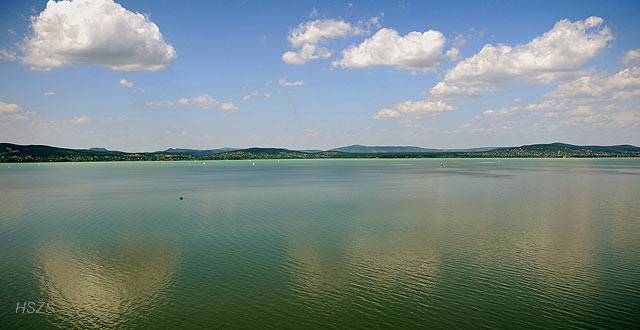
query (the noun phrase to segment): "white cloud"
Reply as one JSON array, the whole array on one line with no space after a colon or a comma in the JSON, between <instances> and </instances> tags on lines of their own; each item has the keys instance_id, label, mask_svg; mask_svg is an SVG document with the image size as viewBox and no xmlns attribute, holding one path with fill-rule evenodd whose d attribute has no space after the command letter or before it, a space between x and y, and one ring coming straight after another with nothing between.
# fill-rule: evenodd
<instances>
[{"instance_id":1,"label":"white cloud","mask_svg":"<svg viewBox=\"0 0 640 330\"><path fill-rule=\"evenodd\" d=\"M71 119L66 121L66 122L74 124L81 124L88 123L90 120L90 118L86 116L81 116L79 117L75 117Z\"/></svg>"},{"instance_id":2,"label":"white cloud","mask_svg":"<svg viewBox=\"0 0 640 330\"><path fill-rule=\"evenodd\" d=\"M220 105L220 109L224 111L230 111L232 112L237 110L239 108L232 103L223 103Z\"/></svg>"},{"instance_id":3,"label":"white cloud","mask_svg":"<svg viewBox=\"0 0 640 330\"><path fill-rule=\"evenodd\" d=\"M638 106L628 109L623 108L619 109L610 105L596 109L591 106L580 106L569 112L571 116L566 120L559 122L559 126L576 125L586 125L598 128L626 128L637 129L640 125L640 109Z\"/></svg>"},{"instance_id":4,"label":"white cloud","mask_svg":"<svg viewBox=\"0 0 640 330\"><path fill-rule=\"evenodd\" d=\"M105 119L110 120L115 120L121 122L127 121L130 118L126 115L122 115L115 117L109 116Z\"/></svg>"},{"instance_id":5,"label":"white cloud","mask_svg":"<svg viewBox=\"0 0 640 330\"><path fill-rule=\"evenodd\" d=\"M400 117L400 113L398 111L391 109L382 109L376 114L372 115L372 118L375 119L394 118Z\"/></svg>"},{"instance_id":6,"label":"white cloud","mask_svg":"<svg viewBox=\"0 0 640 330\"><path fill-rule=\"evenodd\" d=\"M25 112L23 108L16 104L5 103L0 100L0 124L8 122L12 120L28 120L34 117L38 117L36 113L31 111Z\"/></svg>"},{"instance_id":7,"label":"white cloud","mask_svg":"<svg viewBox=\"0 0 640 330\"><path fill-rule=\"evenodd\" d=\"M279 81L279 85L282 86L288 86L286 87L293 86L300 86L304 85L304 81L296 81L288 82L287 83L286 78L281 78Z\"/></svg>"},{"instance_id":8,"label":"white cloud","mask_svg":"<svg viewBox=\"0 0 640 330\"><path fill-rule=\"evenodd\" d=\"M613 75L605 73L594 74L581 77L572 81L561 84L546 96L557 99L567 99L575 103L599 102L615 100L636 98L640 97L640 67L631 67L622 70Z\"/></svg>"},{"instance_id":9,"label":"white cloud","mask_svg":"<svg viewBox=\"0 0 640 330\"><path fill-rule=\"evenodd\" d=\"M298 65L302 65L311 60L321 58L326 58L330 57L332 53L328 49L323 47L318 48L314 45L308 44L302 47L298 52L288 51L283 54L282 58L283 62L289 64Z\"/></svg>"},{"instance_id":10,"label":"white cloud","mask_svg":"<svg viewBox=\"0 0 640 330\"><path fill-rule=\"evenodd\" d=\"M243 96L243 100L247 101L251 99L251 98L256 96L258 95L258 91L253 91L253 92L247 95Z\"/></svg>"},{"instance_id":11,"label":"white cloud","mask_svg":"<svg viewBox=\"0 0 640 330\"><path fill-rule=\"evenodd\" d=\"M582 21L571 22L565 19L556 23L553 29L536 38L524 45L511 46L503 45L494 46L490 44L485 45L477 54L460 62L452 69L447 72L443 81L439 82L430 92L432 97L439 98L451 98L478 95L494 91L500 86L516 82L535 83L549 83L557 80L576 76L585 72L580 68L584 63L597 55L613 37L608 27L602 25L604 19L597 17L590 17Z\"/></svg>"},{"instance_id":12,"label":"white cloud","mask_svg":"<svg viewBox=\"0 0 640 330\"><path fill-rule=\"evenodd\" d=\"M339 66L346 68L364 68L370 66L394 66L401 69L420 70L432 70L439 66L440 62L444 61L448 56L455 57L460 53L454 48L447 55L443 54L443 48L446 40L441 32L430 30L422 33L414 31L404 36L400 36L397 31L389 28L382 28L373 36L365 40L359 46L353 46L342 51L343 58L332 63L334 67Z\"/></svg>"},{"instance_id":13,"label":"white cloud","mask_svg":"<svg viewBox=\"0 0 640 330\"><path fill-rule=\"evenodd\" d=\"M7 50L3 48L1 49L0 50L0 60L3 60L14 61L17 59L17 55L15 52L11 51L7 51Z\"/></svg>"},{"instance_id":14,"label":"white cloud","mask_svg":"<svg viewBox=\"0 0 640 330\"><path fill-rule=\"evenodd\" d=\"M159 101L149 101L144 104L147 106L174 106L178 104L174 102L167 100L163 100Z\"/></svg>"},{"instance_id":15,"label":"white cloud","mask_svg":"<svg viewBox=\"0 0 640 330\"><path fill-rule=\"evenodd\" d=\"M174 102L169 100L154 101L150 101L145 104L147 106L194 106L203 109L217 109L231 112L235 111L239 108L230 102L222 103L214 98L207 94L204 94L190 99L185 98L181 98Z\"/></svg>"},{"instance_id":16,"label":"white cloud","mask_svg":"<svg viewBox=\"0 0 640 330\"><path fill-rule=\"evenodd\" d=\"M361 27L362 23L355 26L350 23L343 20L331 19L319 19L301 23L289 33L288 39L292 47L298 49L298 51L287 51L282 56L282 60L288 64L302 65L310 60L320 58L327 58L331 56L331 51L324 47L317 47L318 44L327 42L329 39L344 38L354 35L363 35L369 32Z\"/></svg>"},{"instance_id":17,"label":"white cloud","mask_svg":"<svg viewBox=\"0 0 640 330\"><path fill-rule=\"evenodd\" d=\"M459 34L454 38L453 43L456 47L461 47L465 45L467 41L467 40L464 35L460 34Z\"/></svg>"},{"instance_id":18,"label":"white cloud","mask_svg":"<svg viewBox=\"0 0 640 330\"><path fill-rule=\"evenodd\" d=\"M8 104L0 101L0 113L12 113L22 111L22 107L21 107L16 104Z\"/></svg>"},{"instance_id":19,"label":"white cloud","mask_svg":"<svg viewBox=\"0 0 640 330\"><path fill-rule=\"evenodd\" d=\"M513 116L520 113L524 111L550 111L565 110L569 108L563 103L553 100L546 100L540 103L534 103L526 105L515 105L510 107L506 107L499 109L488 109L482 112L481 116L476 116L476 119L488 119L493 120Z\"/></svg>"},{"instance_id":20,"label":"white cloud","mask_svg":"<svg viewBox=\"0 0 640 330\"><path fill-rule=\"evenodd\" d=\"M640 47L639 49L631 50L621 59L621 62L625 65L640 65Z\"/></svg>"},{"instance_id":21,"label":"white cloud","mask_svg":"<svg viewBox=\"0 0 640 330\"><path fill-rule=\"evenodd\" d=\"M406 101L402 103L395 104L392 109L383 109L371 117L375 119L390 118L394 118L398 117L402 114L416 114L437 113L445 111L451 111L456 110L456 108L442 101Z\"/></svg>"},{"instance_id":22,"label":"white cloud","mask_svg":"<svg viewBox=\"0 0 640 330\"><path fill-rule=\"evenodd\" d=\"M288 38L291 44L295 48L299 48L307 44L315 45L326 41L329 39L340 38L344 38L351 35L362 35L368 32L357 26L355 26L343 20L329 19L319 19L317 20L302 23L292 30Z\"/></svg>"},{"instance_id":23,"label":"white cloud","mask_svg":"<svg viewBox=\"0 0 640 330\"><path fill-rule=\"evenodd\" d=\"M192 99L189 104L198 106L199 107L205 109L215 107L217 106L221 103L209 95L207 94L203 94ZM187 100L183 98L178 101L182 104L187 104Z\"/></svg>"},{"instance_id":24,"label":"white cloud","mask_svg":"<svg viewBox=\"0 0 640 330\"><path fill-rule=\"evenodd\" d=\"M49 91L42 94L45 96L50 96L55 95L55 92L51 91Z\"/></svg>"},{"instance_id":25,"label":"white cloud","mask_svg":"<svg viewBox=\"0 0 640 330\"><path fill-rule=\"evenodd\" d=\"M269 80L267 81L266 81L264 85L267 86L271 85L273 82L273 80Z\"/></svg>"},{"instance_id":26,"label":"white cloud","mask_svg":"<svg viewBox=\"0 0 640 330\"><path fill-rule=\"evenodd\" d=\"M309 16L311 18L318 17L319 15L319 14L318 10L314 7L310 13Z\"/></svg>"},{"instance_id":27,"label":"white cloud","mask_svg":"<svg viewBox=\"0 0 640 330\"><path fill-rule=\"evenodd\" d=\"M111 0L75 0L73 1L49 1L45 9L37 16L31 16L30 33L21 45L24 55L21 61L36 70L46 70L75 63L82 63L106 66L114 70L147 70L154 71L165 68L177 57L172 46L166 43L157 25L141 14L129 11Z\"/></svg>"},{"instance_id":28,"label":"white cloud","mask_svg":"<svg viewBox=\"0 0 640 330\"><path fill-rule=\"evenodd\" d=\"M121 79L119 83L120 83L120 85L130 88L132 88L134 85L134 83L126 80L126 79L122 78L124 79Z\"/></svg>"}]
</instances>

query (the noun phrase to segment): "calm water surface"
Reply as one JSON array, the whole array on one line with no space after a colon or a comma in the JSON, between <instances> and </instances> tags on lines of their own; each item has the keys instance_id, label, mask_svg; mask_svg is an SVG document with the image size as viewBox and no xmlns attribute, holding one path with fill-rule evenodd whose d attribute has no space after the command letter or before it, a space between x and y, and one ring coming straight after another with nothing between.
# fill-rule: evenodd
<instances>
[{"instance_id":1,"label":"calm water surface","mask_svg":"<svg viewBox=\"0 0 640 330\"><path fill-rule=\"evenodd\" d=\"M640 327L640 160L623 159L565 160L481 159L388 160L280 160L242 161L18 164L0 164L0 329L98 328L143 329L236 328L322 329L421 328L538 328L631 329ZM16 314L16 303L30 301L54 301L55 314Z\"/></svg>"}]
</instances>

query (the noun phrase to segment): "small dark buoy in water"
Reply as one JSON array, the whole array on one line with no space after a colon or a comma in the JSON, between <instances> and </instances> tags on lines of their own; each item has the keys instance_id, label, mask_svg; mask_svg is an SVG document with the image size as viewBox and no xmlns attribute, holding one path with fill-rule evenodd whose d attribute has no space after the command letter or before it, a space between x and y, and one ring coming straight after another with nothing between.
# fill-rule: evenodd
<instances>
[{"instance_id":1,"label":"small dark buoy in water","mask_svg":"<svg viewBox=\"0 0 640 330\"><path fill-rule=\"evenodd\" d=\"M183 200L183 197L181 196L178 198L181 200Z\"/></svg>"}]
</instances>

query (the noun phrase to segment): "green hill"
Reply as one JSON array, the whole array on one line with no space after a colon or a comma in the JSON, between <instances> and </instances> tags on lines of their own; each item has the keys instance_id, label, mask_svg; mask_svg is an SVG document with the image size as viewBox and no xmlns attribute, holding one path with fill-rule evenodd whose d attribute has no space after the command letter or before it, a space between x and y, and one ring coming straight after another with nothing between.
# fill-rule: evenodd
<instances>
[{"instance_id":1,"label":"green hill","mask_svg":"<svg viewBox=\"0 0 640 330\"><path fill-rule=\"evenodd\" d=\"M237 150L228 148L205 150L183 149L168 149L162 152L140 153L132 153L103 149L71 149L54 147L43 145L21 145L6 143L0 143L0 162L53 162L76 161L145 161L168 160L239 160L262 159L310 159L333 158L478 158L486 157L499 158L524 157L548 158L579 157L640 157L640 148L632 145L597 146L581 146L559 143L526 145L518 147L463 149L459 151L428 149L416 147L375 147L353 146L317 152L297 151L279 148L250 148Z\"/></svg>"},{"instance_id":2,"label":"green hill","mask_svg":"<svg viewBox=\"0 0 640 330\"><path fill-rule=\"evenodd\" d=\"M434 149L430 149L413 146L375 146L353 145L330 149L329 151L334 151L350 153L403 153L412 152L435 152L440 150Z\"/></svg>"}]
</instances>

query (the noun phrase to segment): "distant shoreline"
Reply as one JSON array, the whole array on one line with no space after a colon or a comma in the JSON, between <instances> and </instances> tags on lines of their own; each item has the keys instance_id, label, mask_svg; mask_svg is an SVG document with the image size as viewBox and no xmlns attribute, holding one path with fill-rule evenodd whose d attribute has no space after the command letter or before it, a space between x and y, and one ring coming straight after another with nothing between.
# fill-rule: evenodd
<instances>
[{"instance_id":1,"label":"distant shoreline","mask_svg":"<svg viewBox=\"0 0 640 330\"><path fill-rule=\"evenodd\" d=\"M443 151L436 149L427 149L416 147L382 147L352 146L323 151L308 152L276 148L221 149L211 150L169 149L165 151L142 153L132 153L99 149L69 149L40 145L20 145L4 143L0 143L0 163L95 162L118 161L186 161L291 159L380 159L459 158L564 158L640 158L640 147L629 145L605 146L580 146L558 143L530 145L515 147L467 149L472 151ZM358 152L340 151L353 147L357 147L358 151L367 150L371 152ZM430 151L385 151L388 150L403 150L401 149L414 148Z\"/></svg>"},{"instance_id":2,"label":"distant shoreline","mask_svg":"<svg viewBox=\"0 0 640 330\"><path fill-rule=\"evenodd\" d=\"M365 158L361 157L341 158L274 158L252 159L212 159L202 160L198 159L184 160L99 160L84 161L86 160L70 161L22 161L14 162L0 161L0 164L14 165L17 164L46 164L69 163L138 163L149 162L158 163L181 162L205 162L207 161L216 162L234 161L232 162L249 161L264 161L287 160L404 160L419 160L423 159L442 160L465 159L488 160L499 160L503 159L520 160L583 160L594 160L598 159L607 160L617 159L624 160L640 160L640 157L569 157L565 158L561 157L407 157L397 158L388 157L384 158L374 157Z\"/></svg>"}]
</instances>

